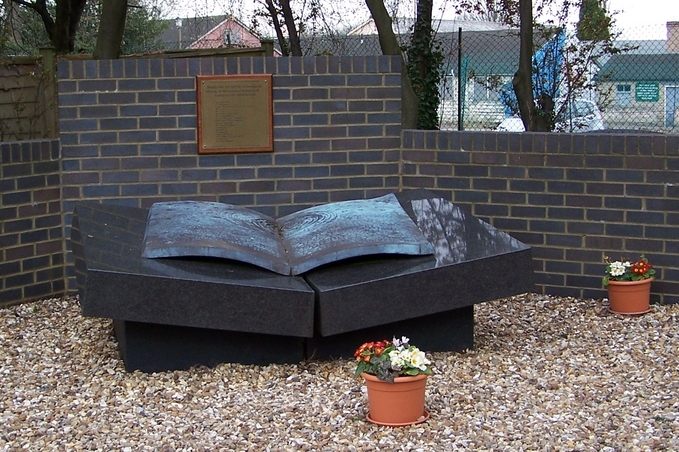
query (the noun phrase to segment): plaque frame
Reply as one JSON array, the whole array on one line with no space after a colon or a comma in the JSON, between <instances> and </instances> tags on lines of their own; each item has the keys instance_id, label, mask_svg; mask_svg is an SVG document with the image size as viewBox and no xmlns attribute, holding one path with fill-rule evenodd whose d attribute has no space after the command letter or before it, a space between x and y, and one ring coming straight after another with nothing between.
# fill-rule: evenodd
<instances>
[{"instance_id":1,"label":"plaque frame","mask_svg":"<svg viewBox=\"0 0 679 452\"><path fill-rule=\"evenodd\" d=\"M246 75L224 75L196 76L197 118L198 154L264 152L273 152L273 115L272 84L273 78L271 74L250 74ZM231 130L237 130L239 134L226 136Z\"/></svg>"}]
</instances>

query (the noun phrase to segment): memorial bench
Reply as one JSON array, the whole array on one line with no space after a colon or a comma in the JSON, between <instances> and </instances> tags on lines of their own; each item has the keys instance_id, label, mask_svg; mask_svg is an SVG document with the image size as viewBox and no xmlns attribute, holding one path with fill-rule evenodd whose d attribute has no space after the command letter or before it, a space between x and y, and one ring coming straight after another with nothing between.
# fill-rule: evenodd
<instances>
[{"instance_id":1,"label":"memorial bench","mask_svg":"<svg viewBox=\"0 0 679 452\"><path fill-rule=\"evenodd\" d=\"M184 258L150 259L141 257L148 210L111 204L88 202L75 204L71 237L77 283L83 315L112 319L122 358L127 369L150 372L189 368L195 365L213 366L225 361L249 364L296 363L308 359L327 359L350 356L361 342L406 335L426 351L461 351L473 347L474 304L532 291L531 248L450 203L424 190L397 193L398 201L434 248L434 255L420 256L375 255L353 258L317 267L299 276L283 275L242 262L216 258Z\"/></svg>"}]
</instances>

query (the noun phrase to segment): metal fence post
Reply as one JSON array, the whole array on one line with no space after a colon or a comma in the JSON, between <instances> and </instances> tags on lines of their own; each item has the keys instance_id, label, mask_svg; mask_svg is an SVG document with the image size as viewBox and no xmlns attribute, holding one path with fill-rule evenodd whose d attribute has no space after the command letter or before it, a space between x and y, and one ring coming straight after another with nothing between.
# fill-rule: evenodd
<instances>
[{"instance_id":1,"label":"metal fence post","mask_svg":"<svg viewBox=\"0 0 679 452\"><path fill-rule=\"evenodd\" d=\"M458 68L457 72L458 76L457 103L457 121L458 131L463 130L462 111L462 28L459 26L458 31Z\"/></svg>"}]
</instances>

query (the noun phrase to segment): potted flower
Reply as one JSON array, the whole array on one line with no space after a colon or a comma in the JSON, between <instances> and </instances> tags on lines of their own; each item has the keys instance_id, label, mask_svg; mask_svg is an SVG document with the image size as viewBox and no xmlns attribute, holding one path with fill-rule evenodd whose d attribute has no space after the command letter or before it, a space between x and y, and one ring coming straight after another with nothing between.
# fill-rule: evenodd
<instances>
[{"instance_id":1,"label":"potted flower","mask_svg":"<svg viewBox=\"0 0 679 452\"><path fill-rule=\"evenodd\" d=\"M609 307L610 312L622 314L642 314L649 311L650 301L650 287L655 275L655 270L650 262L642 255L638 261L632 262L626 260L612 261L606 256L604 256L606 267L603 283L608 289Z\"/></svg>"},{"instance_id":2,"label":"potted flower","mask_svg":"<svg viewBox=\"0 0 679 452\"><path fill-rule=\"evenodd\" d=\"M354 354L357 362L356 375L362 377L365 381L368 392L369 411L367 417L368 421L381 425L402 426L420 423L428 420L429 414L424 408L425 388L427 378L432 372L431 363L422 351L410 344L407 336L400 339L395 338L391 341L386 340L363 343Z\"/></svg>"}]
</instances>

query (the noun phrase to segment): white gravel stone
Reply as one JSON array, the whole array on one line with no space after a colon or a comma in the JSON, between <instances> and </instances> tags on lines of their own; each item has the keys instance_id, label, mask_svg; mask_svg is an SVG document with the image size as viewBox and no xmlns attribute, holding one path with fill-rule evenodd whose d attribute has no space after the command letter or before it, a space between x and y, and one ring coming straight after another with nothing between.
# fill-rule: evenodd
<instances>
[{"instance_id":1,"label":"white gravel stone","mask_svg":"<svg viewBox=\"0 0 679 452\"><path fill-rule=\"evenodd\" d=\"M125 372L112 331L112 321L82 317L77 298L51 299L0 310L0 451L30 450L213 451L444 451L469 450L518 451L614 451L679 450L679 355L677 350L679 306L653 306L651 312L641 317L625 317L609 313L602 300L582 300L527 294L476 306L475 349L462 353L432 353L436 373L428 380L426 405L432 416L425 424L401 428L375 426L366 421L367 401L363 385L353 378L354 364L348 361L308 362L296 365L251 366L231 364L151 374Z\"/></svg>"}]
</instances>

